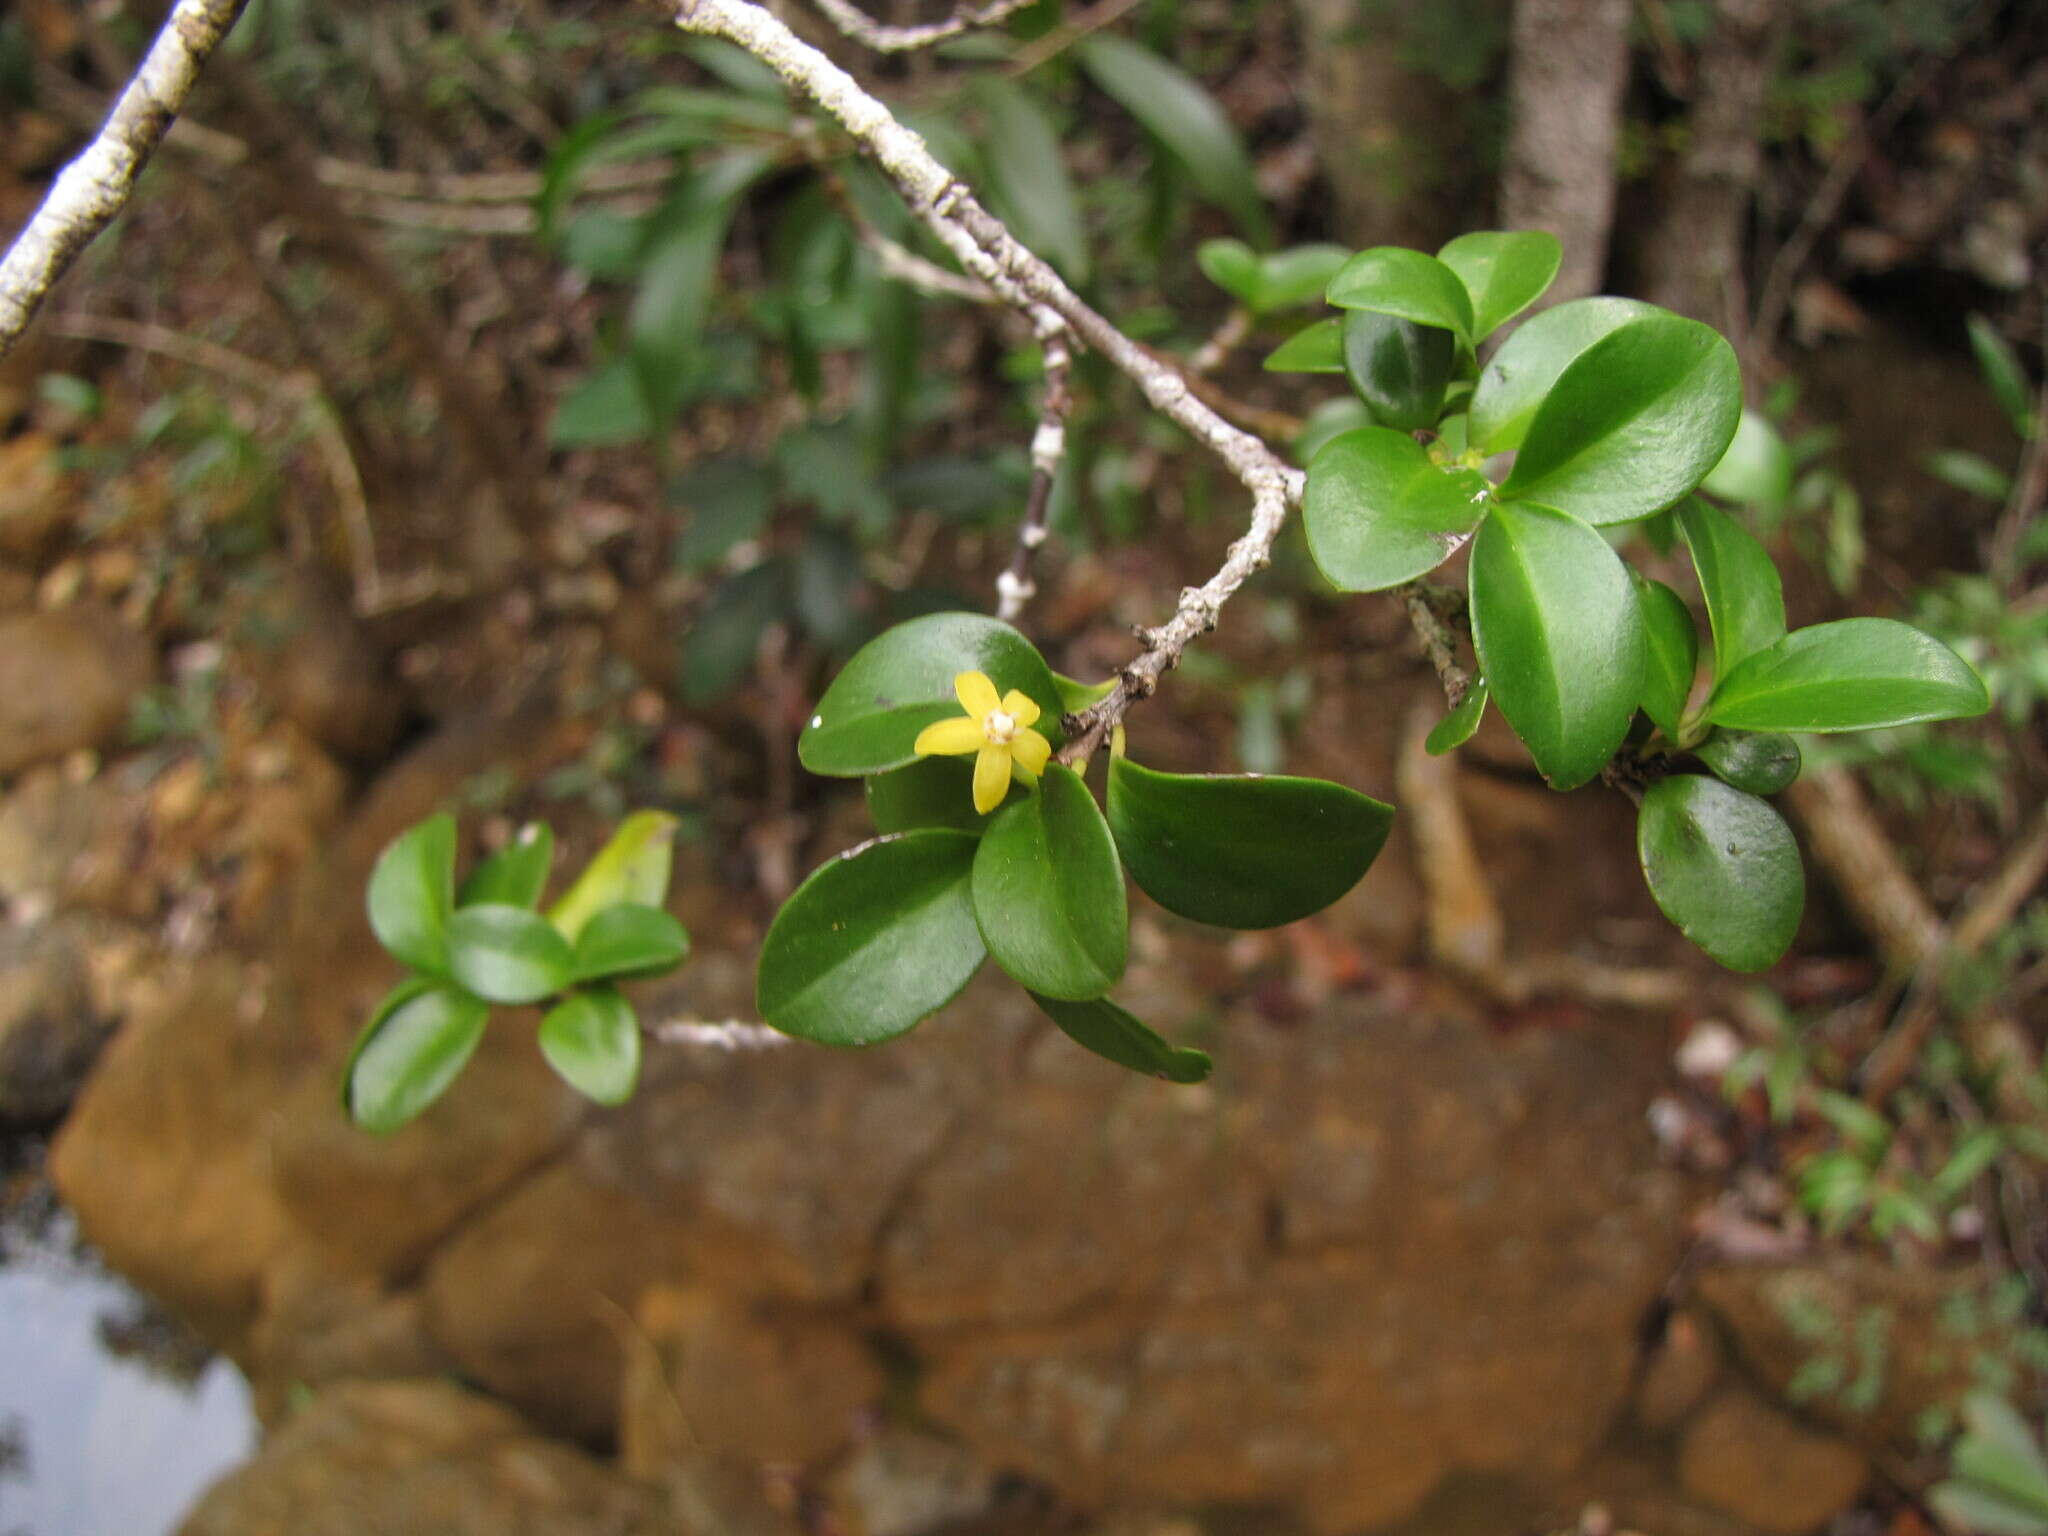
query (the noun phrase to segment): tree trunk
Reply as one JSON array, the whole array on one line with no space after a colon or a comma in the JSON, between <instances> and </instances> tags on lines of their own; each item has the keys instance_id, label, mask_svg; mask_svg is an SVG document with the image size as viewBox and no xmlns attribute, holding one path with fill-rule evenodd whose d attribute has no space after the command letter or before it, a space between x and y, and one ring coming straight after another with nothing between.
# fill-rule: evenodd
<instances>
[{"instance_id":1,"label":"tree trunk","mask_svg":"<svg viewBox=\"0 0 2048 1536\"><path fill-rule=\"evenodd\" d=\"M1519 0L1514 12L1510 90L1512 122L1500 187L1500 221L1504 228L1548 230L1565 246L1560 272L1543 302L1554 303L1598 292L1602 282L1615 201L1615 161L1624 92L1628 81L1630 0Z\"/></svg>"}]
</instances>

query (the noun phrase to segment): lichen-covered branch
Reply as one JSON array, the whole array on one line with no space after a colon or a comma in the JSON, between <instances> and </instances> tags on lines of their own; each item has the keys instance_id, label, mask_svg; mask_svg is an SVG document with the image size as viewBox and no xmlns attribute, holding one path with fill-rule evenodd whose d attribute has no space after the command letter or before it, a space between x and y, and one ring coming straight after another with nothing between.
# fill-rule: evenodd
<instances>
[{"instance_id":1,"label":"lichen-covered branch","mask_svg":"<svg viewBox=\"0 0 2048 1536\"><path fill-rule=\"evenodd\" d=\"M1062 324L1044 338L1044 392L1040 418L1030 448L1031 480L1011 562L998 577L998 617L1007 622L1015 621L1037 589L1031 570L1037 551L1048 537L1047 520L1055 479L1066 452L1066 420L1072 401L1069 383L1072 355L1066 330Z\"/></svg>"},{"instance_id":2,"label":"lichen-covered branch","mask_svg":"<svg viewBox=\"0 0 2048 1536\"><path fill-rule=\"evenodd\" d=\"M996 0L980 5L960 4L948 18L921 25L895 26L879 23L849 0L817 0L818 8L844 36L874 51L886 53L910 52L926 48L971 30L998 25L1029 4L1031 0Z\"/></svg>"},{"instance_id":3,"label":"lichen-covered branch","mask_svg":"<svg viewBox=\"0 0 2048 1536\"><path fill-rule=\"evenodd\" d=\"M93 142L61 172L46 198L0 260L0 356L12 348L51 289L83 248L113 219L131 197L136 179L187 98L205 61L241 12L244 0L177 0L163 27Z\"/></svg>"}]
</instances>

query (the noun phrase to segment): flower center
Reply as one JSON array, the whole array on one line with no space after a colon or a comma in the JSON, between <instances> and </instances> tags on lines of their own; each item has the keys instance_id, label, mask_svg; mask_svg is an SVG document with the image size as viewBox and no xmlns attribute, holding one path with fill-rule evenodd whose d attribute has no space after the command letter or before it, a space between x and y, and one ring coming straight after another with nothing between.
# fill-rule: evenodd
<instances>
[{"instance_id":1,"label":"flower center","mask_svg":"<svg viewBox=\"0 0 2048 1536\"><path fill-rule=\"evenodd\" d=\"M994 709L987 714L983 723L984 736L992 745L1007 745L1012 741L1017 729L1017 720L1013 715L1001 709Z\"/></svg>"}]
</instances>

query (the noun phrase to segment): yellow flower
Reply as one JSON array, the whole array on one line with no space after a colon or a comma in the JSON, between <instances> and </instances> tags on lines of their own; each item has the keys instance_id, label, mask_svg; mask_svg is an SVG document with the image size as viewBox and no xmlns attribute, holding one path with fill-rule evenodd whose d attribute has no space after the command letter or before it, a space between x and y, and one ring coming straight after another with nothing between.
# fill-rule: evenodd
<instances>
[{"instance_id":1,"label":"yellow flower","mask_svg":"<svg viewBox=\"0 0 2048 1536\"><path fill-rule=\"evenodd\" d=\"M1021 782L1032 783L1044 771L1052 749L1048 739L1031 728L1041 716L1040 705L1015 688L999 698L993 681L981 671L969 671L956 675L953 688L967 717L940 721L925 728L913 743L917 756L978 754L973 779L973 800L978 813L987 814L1001 803L1013 773Z\"/></svg>"}]
</instances>

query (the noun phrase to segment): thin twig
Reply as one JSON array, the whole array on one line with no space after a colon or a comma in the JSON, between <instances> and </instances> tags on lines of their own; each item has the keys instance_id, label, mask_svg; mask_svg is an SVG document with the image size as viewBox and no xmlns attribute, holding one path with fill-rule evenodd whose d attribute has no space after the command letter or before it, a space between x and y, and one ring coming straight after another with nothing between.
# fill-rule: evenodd
<instances>
[{"instance_id":1,"label":"thin twig","mask_svg":"<svg viewBox=\"0 0 2048 1536\"><path fill-rule=\"evenodd\" d=\"M1245 306L1234 305L1213 333L1189 359L1186 366L1189 373L1196 376L1211 374L1226 361L1233 350L1246 339L1252 329L1252 315Z\"/></svg>"},{"instance_id":2,"label":"thin twig","mask_svg":"<svg viewBox=\"0 0 2048 1536\"><path fill-rule=\"evenodd\" d=\"M1454 710L1461 706L1473 685L1471 675L1458 659L1457 642L1463 630L1462 615L1451 612L1442 594L1446 591L1418 579L1399 588L1413 628L1438 678L1449 707Z\"/></svg>"},{"instance_id":3,"label":"thin twig","mask_svg":"<svg viewBox=\"0 0 2048 1536\"><path fill-rule=\"evenodd\" d=\"M683 1046L731 1052L741 1052L777 1048L790 1043L790 1038L763 1024L738 1020L714 1022L689 1019L676 1019L642 1024L643 1033L653 1042L664 1045Z\"/></svg>"},{"instance_id":4,"label":"thin twig","mask_svg":"<svg viewBox=\"0 0 2048 1536\"><path fill-rule=\"evenodd\" d=\"M1037 589L1031 573L1035 555L1048 536L1047 517L1055 480L1066 452L1066 417L1071 409L1070 375L1072 355L1067 332L1062 324L1045 337L1043 345L1045 384L1040 418L1031 443L1031 482L1011 561L998 578L998 617L1008 623L1016 620Z\"/></svg>"},{"instance_id":5,"label":"thin twig","mask_svg":"<svg viewBox=\"0 0 2048 1536\"><path fill-rule=\"evenodd\" d=\"M818 8L844 36L871 50L886 53L908 52L924 49L969 31L998 25L1029 4L1032 0L997 0L981 5L959 5L950 16L938 22L908 26L891 26L877 22L849 0L816 0Z\"/></svg>"},{"instance_id":6,"label":"thin twig","mask_svg":"<svg viewBox=\"0 0 2048 1536\"><path fill-rule=\"evenodd\" d=\"M177 0L161 31L93 142L61 172L46 198L0 260L0 356L10 351L59 277L129 200L136 180L193 87L203 63L240 14L244 0Z\"/></svg>"}]
</instances>

